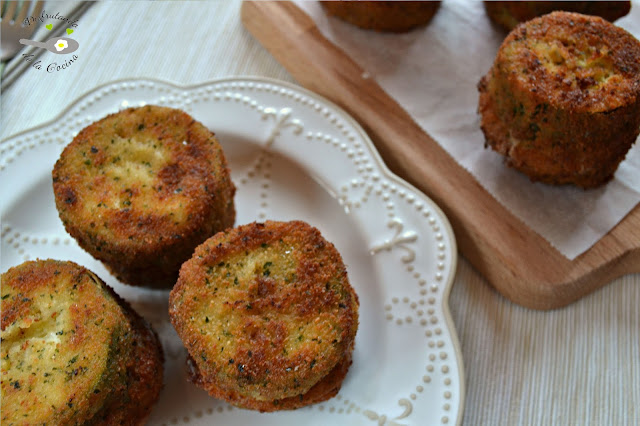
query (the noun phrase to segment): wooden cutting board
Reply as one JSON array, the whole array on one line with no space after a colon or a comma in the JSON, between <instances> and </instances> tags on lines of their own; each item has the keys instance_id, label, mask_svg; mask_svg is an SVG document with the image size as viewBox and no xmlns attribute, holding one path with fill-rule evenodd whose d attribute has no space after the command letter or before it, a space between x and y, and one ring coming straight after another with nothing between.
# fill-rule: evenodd
<instances>
[{"instance_id":1,"label":"wooden cutting board","mask_svg":"<svg viewBox=\"0 0 640 426\"><path fill-rule=\"evenodd\" d=\"M517 304L536 309L555 309L573 302L624 274L640 271L640 203L620 223L590 249L572 261L562 255L546 241L503 207L464 169L412 120L404 110L371 79L363 78L363 70L341 50L324 38L311 19L293 3L278 1L245 1L242 6L242 23L290 73L301 85L324 96L342 107L363 126L391 170L421 190L440 205L452 224L460 251L500 293Z\"/></svg>"}]
</instances>

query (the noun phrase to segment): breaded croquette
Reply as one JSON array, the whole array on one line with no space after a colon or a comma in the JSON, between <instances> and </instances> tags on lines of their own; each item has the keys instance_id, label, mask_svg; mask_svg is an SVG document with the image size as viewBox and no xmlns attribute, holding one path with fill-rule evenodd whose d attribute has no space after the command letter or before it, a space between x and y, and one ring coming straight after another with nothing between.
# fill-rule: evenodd
<instances>
[{"instance_id":1,"label":"breaded croquette","mask_svg":"<svg viewBox=\"0 0 640 426\"><path fill-rule=\"evenodd\" d=\"M238 406L266 411L293 408L322 400L335 394L350 363L358 322L358 298L348 281L346 269L340 255L333 245L325 240L318 230L301 221L283 222L268 221L245 225L217 234L198 247L192 258L182 266L179 279L170 296L170 319L192 358L195 382L211 394ZM320 386L317 392L304 397L316 385ZM292 405L290 398L300 401ZM335 369L335 376L327 376ZM328 382L319 385L326 377Z\"/></svg>"},{"instance_id":2,"label":"breaded croquette","mask_svg":"<svg viewBox=\"0 0 640 426\"><path fill-rule=\"evenodd\" d=\"M482 116L481 125L487 144L506 157L509 165L524 173L534 180L552 184L572 184L585 188L595 187L609 181L640 133L640 42L627 32L600 18L566 12L554 12L518 26L502 43L492 68L479 84L479 111Z\"/></svg>"},{"instance_id":3,"label":"breaded croquette","mask_svg":"<svg viewBox=\"0 0 640 426\"><path fill-rule=\"evenodd\" d=\"M2 315L1 319L2 339L1 358L2 424L116 424L139 425L146 419L161 390L163 355L157 336L139 316L92 272L74 263L49 260L29 261L8 270L2 277Z\"/></svg>"},{"instance_id":4,"label":"breaded croquette","mask_svg":"<svg viewBox=\"0 0 640 426\"><path fill-rule=\"evenodd\" d=\"M217 232L233 225L235 218L233 198L235 191L221 146L212 132L181 110L149 105L125 110L108 116L83 129L63 151L53 170L53 183L56 205L65 228L77 241L80 246L103 263L121 281L128 284L157 288L171 288L176 281L180 265L190 257L196 246Z\"/></svg>"}]
</instances>

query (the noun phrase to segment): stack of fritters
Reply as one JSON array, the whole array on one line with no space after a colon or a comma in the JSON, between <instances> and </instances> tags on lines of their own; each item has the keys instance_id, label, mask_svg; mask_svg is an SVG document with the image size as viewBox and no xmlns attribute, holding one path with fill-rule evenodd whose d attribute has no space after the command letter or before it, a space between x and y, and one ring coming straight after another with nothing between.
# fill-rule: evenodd
<instances>
[{"instance_id":1,"label":"stack of fritters","mask_svg":"<svg viewBox=\"0 0 640 426\"><path fill-rule=\"evenodd\" d=\"M2 339L1 357L2 424L83 424L134 425L143 424L158 397L162 386L163 356L157 337L150 326L92 272L74 263L48 260L27 262L8 270L2 277L2 315L1 319Z\"/></svg>"},{"instance_id":2,"label":"stack of fritters","mask_svg":"<svg viewBox=\"0 0 640 426\"><path fill-rule=\"evenodd\" d=\"M192 258L183 265L178 281L171 293L169 306L171 321L190 354L190 367L192 380L211 394L240 407L268 411L296 408L328 399L337 393L350 365L358 323L358 298L348 281L346 269L336 248L322 237L318 230L301 221L283 222L268 221L264 223L253 223L217 234L198 247Z\"/></svg>"},{"instance_id":3,"label":"stack of fritters","mask_svg":"<svg viewBox=\"0 0 640 426\"><path fill-rule=\"evenodd\" d=\"M77 241L80 246L103 263L121 281L129 284L158 288L171 288L177 279L179 268L191 255L196 246L217 232L232 226L235 219L233 198L235 191L221 146L212 132L183 111L151 105L128 109L108 116L83 129L64 150L53 171L53 185L57 209L66 229Z\"/></svg>"},{"instance_id":4,"label":"stack of fritters","mask_svg":"<svg viewBox=\"0 0 640 426\"><path fill-rule=\"evenodd\" d=\"M531 179L553 184L573 184L586 188L598 186L609 180L640 133L640 42L627 32L598 17L566 12L554 12L520 25L513 30L501 45L492 68L480 82L479 112L482 116L481 126L488 145L506 157L509 165L527 174Z\"/></svg>"}]
</instances>

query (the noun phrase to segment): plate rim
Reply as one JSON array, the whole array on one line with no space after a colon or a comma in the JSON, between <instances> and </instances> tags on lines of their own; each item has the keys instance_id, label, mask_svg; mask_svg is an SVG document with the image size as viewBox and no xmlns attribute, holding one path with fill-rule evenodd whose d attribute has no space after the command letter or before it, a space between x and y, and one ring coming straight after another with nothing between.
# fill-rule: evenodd
<instances>
[{"instance_id":1,"label":"plate rim","mask_svg":"<svg viewBox=\"0 0 640 426\"><path fill-rule=\"evenodd\" d=\"M347 111L332 101L308 89L290 82L268 77L245 75L239 75L211 79L191 84L182 84L171 81L146 77L122 78L113 80L103 83L83 92L77 96L53 118L43 123L23 130L0 140L0 145L4 145L12 140L33 132L44 129L56 123L89 96L107 87L125 83L138 83L143 82L169 86L178 90L191 90L216 84L237 83L246 83L269 84L296 91L328 105L332 108L357 131L360 136L370 149L371 155L381 173L388 179L409 189L424 198L430 204L430 208L440 216L444 230L449 236L451 247L451 271L448 275L443 287L441 308L455 355L460 379L460 396L456 418L456 425L462 425L466 396L466 384L463 357L458 334L450 310L449 304L451 290L457 273L458 255L457 244L454 231L448 218L438 204L427 195L405 180L399 177L388 168L377 148L364 129Z\"/></svg>"}]
</instances>

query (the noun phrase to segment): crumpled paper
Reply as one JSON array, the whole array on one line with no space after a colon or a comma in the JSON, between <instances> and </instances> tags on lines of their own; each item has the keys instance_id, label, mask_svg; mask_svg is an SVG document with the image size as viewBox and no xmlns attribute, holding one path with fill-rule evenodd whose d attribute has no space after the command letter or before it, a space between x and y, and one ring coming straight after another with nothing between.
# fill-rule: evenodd
<instances>
[{"instance_id":1,"label":"crumpled paper","mask_svg":"<svg viewBox=\"0 0 640 426\"><path fill-rule=\"evenodd\" d=\"M527 177L505 165L502 156L484 146L484 137L479 127L477 82L489 70L505 34L490 23L481 1L444 0L433 20L425 27L403 34L383 34L357 28L327 15L316 1L296 1L297 5L309 14L324 36L343 50L412 116L414 120L466 169L504 206L569 259L574 259L604 236L633 209L640 200L640 142L636 142L619 167L612 181L600 188L588 190L567 186L556 187L530 181ZM633 2L631 13L615 22L640 39L640 2Z\"/></svg>"}]
</instances>

